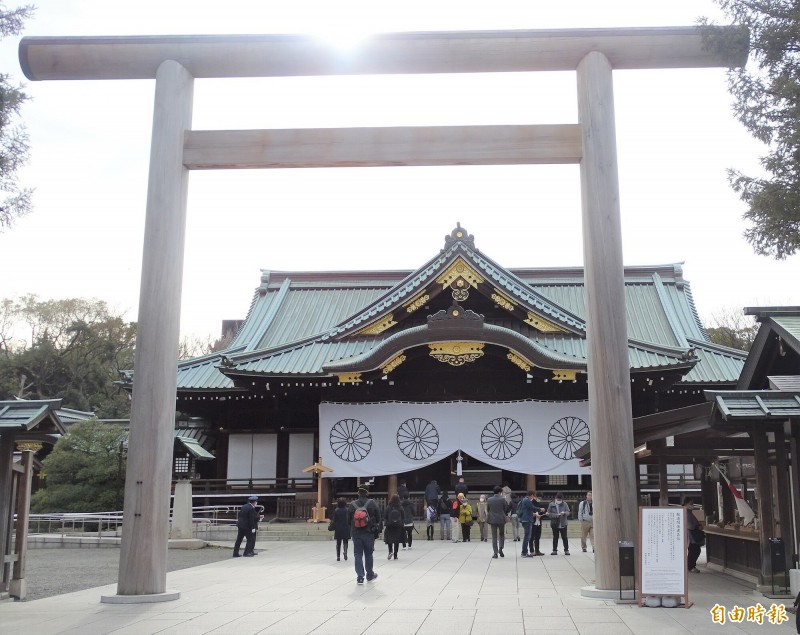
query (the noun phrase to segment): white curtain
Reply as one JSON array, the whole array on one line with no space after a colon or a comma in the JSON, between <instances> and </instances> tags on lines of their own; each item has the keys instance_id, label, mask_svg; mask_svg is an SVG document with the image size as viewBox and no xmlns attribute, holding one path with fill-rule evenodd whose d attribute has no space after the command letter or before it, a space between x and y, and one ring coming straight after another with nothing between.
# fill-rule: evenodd
<instances>
[{"instance_id":1,"label":"white curtain","mask_svg":"<svg viewBox=\"0 0 800 635\"><path fill-rule=\"evenodd\" d=\"M590 474L590 469L580 467L573 452L589 440L588 401L550 402L528 400L511 402L454 402L432 403L392 402L349 404L324 402L320 406L320 452L323 464L333 469L325 477L374 476L412 471L446 458L459 449L478 460L498 468L528 474Z\"/></svg>"},{"instance_id":2,"label":"white curtain","mask_svg":"<svg viewBox=\"0 0 800 635\"><path fill-rule=\"evenodd\" d=\"M228 455L228 464L227 479L274 479L276 475L277 445L277 434L231 434L229 438Z\"/></svg>"},{"instance_id":3,"label":"white curtain","mask_svg":"<svg viewBox=\"0 0 800 635\"><path fill-rule=\"evenodd\" d=\"M303 478L309 478L313 474L304 473L303 469L311 465L315 462L314 455L314 434L293 433L289 435L288 479Z\"/></svg>"}]
</instances>

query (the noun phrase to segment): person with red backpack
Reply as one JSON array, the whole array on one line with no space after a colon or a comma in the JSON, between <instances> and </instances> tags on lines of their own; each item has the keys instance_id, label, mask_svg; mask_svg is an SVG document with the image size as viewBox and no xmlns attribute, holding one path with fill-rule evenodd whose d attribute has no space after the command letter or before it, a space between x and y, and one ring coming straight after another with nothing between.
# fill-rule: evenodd
<instances>
[{"instance_id":1,"label":"person with red backpack","mask_svg":"<svg viewBox=\"0 0 800 635\"><path fill-rule=\"evenodd\" d=\"M353 544L354 563L358 584L364 584L365 572L367 581L375 580L378 576L373 567L373 556L375 539L381 530L381 516L377 505L374 500L368 498L369 493L366 487L360 486L358 490L358 499L350 505L348 515L351 528L351 537Z\"/></svg>"}]
</instances>

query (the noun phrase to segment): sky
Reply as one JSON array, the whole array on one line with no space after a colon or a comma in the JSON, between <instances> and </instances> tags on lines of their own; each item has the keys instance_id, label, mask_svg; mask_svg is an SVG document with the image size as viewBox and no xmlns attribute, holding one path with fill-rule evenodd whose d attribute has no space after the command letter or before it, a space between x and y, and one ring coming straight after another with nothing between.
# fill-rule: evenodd
<instances>
[{"instance_id":1,"label":"sky","mask_svg":"<svg viewBox=\"0 0 800 635\"><path fill-rule=\"evenodd\" d=\"M244 318L263 269L290 271L415 269L438 253L457 221L474 235L477 248L506 267L582 266L579 166L563 166L474 166L195 171L190 174L181 325L182 335L203 338L218 336L222 320ZM614 83L624 258L625 265L681 264L704 322L747 306L800 305L800 255L781 261L756 255L743 237L745 207L728 185L726 170L731 167L756 176L765 147L751 138L733 116L724 69L614 71ZM16 36L0 41L0 69L24 82L31 99L22 110L30 138L31 162L19 173L23 184L35 188L33 212L0 235L0 298L36 293L41 299L100 298L131 320L137 320L154 80L27 82L19 69ZM121 3L104 0L34 0L38 10L21 35L51 36L270 33L312 33L352 47L370 32L669 26L692 26L702 14L726 23L711 0L675 0L667 4L629 0L546 3L530 0L402 2L295 0L291 2L168 0ZM193 129L578 123L574 72L195 80Z\"/></svg>"}]
</instances>

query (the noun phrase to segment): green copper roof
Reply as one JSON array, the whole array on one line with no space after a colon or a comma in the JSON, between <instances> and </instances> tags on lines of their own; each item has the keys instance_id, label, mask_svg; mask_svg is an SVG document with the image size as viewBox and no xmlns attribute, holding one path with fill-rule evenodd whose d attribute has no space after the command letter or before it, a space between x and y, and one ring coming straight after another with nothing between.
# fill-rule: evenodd
<instances>
[{"instance_id":1,"label":"green copper roof","mask_svg":"<svg viewBox=\"0 0 800 635\"><path fill-rule=\"evenodd\" d=\"M52 400L26 400L0 401L0 433L13 432L25 433L34 432L46 434L65 434L66 431L56 412L62 404L62 399Z\"/></svg>"},{"instance_id":2,"label":"green copper roof","mask_svg":"<svg viewBox=\"0 0 800 635\"><path fill-rule=\"evenodd\" d=\"M256 289L247 318L227 350L179 363L178 386L180 391L236 390L229 376L250 374L277 377L330 377L336 368L373 363L390 350L394 342L425 342L425 309L407 318L407 305L424 293L443 292L434 282L460 259L486 282L480 285L483 294L498 292L516 306L507 318L487 317L482 334L499 342L523 342L545 368L586 369L584 277L582 267L505 269L475 248L473 238L454 239L452 233L441 252L414 271L288 272L262 271L260 286ZM743 352L711 344L698 317L688 282L683 279L680 264L625 267L626 325L629 338L629 357L632 372L665 369L682 370L684 384L731 384L737 380L746 356ZM398 324L370 336L359 332L393 314ZM523 322L530 313L560 330L544 332Z\"/></svg>"}]
</instances>

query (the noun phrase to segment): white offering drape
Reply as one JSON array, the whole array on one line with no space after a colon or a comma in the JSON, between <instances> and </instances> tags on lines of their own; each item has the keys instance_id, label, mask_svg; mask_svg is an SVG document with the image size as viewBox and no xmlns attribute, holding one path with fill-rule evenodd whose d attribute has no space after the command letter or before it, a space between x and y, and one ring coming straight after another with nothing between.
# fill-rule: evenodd
<instances>
[{"instance_id":1,"label":"white offering drape","mask_svg":"<svg viewBox=\"0 0 800 635\"><path fill-rule=\"evenodd\" d=\"M589 440L588 401L552 402L528 400L511 402L473 402L465 401L430 403L408 402L389 402L354 404L323 402L319 408L320 434L320 452L324 464L334 470L323 475L330 478L394 474L412 471L444 459L458 450L497 468L528 474L556 475L589 474L589 468L581 468L573 453Z\"/></svg>"}]
</instances>

